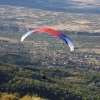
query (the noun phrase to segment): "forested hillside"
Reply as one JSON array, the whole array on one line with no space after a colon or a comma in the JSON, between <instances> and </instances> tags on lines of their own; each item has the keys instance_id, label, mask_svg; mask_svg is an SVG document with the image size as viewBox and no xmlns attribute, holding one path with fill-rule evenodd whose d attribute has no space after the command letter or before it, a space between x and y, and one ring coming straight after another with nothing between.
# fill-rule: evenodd
<instances>
[{"instance_id":1,"label":"forested hillside","mask_svg":"<svg viewBox=\"0 0 100 100\"><path fill-rule=\"evenodd\" d=\"M63 100L61 99L67 100L72 99L72 100L76 98L80 100L84 100L85 98L88 100L89 98L93 99L98 100L100 99L100 95L95 91L99 91L99 71L95 71L95 70L91 72L82 71L74 70L71 68L68 69L67 66L62 69L63 68L52 68L50 69L38 66L26 67L22 67L5 63L0 63L0 79L3 81L0 81L0 86L1 92L16 93L16 92L21 96L23 96L28 93L33 94L37 94L41 97L47 98L51 100L57 99L58 100ZM44 81L41 77L41 75L44 71L45 69L47 73L47 79L45 80ZM67 71L66 69L67 67Z\"/></svg>"},{"instance_id":2,"label":"forested hillside","mask_svg":"<svg viewBox=\"0 0 100 100\"><path fill-rule=\"evenodd\" d=\"M31 35L34 37L30 37L26 39L25 43L20 43L18 40L20 36L15 33L16 35L13 36L13 39L10 39L10 35L12 35L12 31L8 35L5 35L6 32L3 33L5 34L1 34L2 38L1 37L0 48L0 80L0 90L3 94L3 92L12 93L18 93L20 99L28 93L31 95L36 95L36 93L39 97L46 98L52 100L75 100L73 99L82 100L90 100L88 99L99 100L100 98L100 93L99 95L100 87L100 76L99 78L100 74L99 70L100 70L99 64L100 54L95 51L95 47L98 51L99 46L98 45L99 41L100 43L99 36L90 36L73 34L69 34L76 42L75 52L70 52L68 47L60 42L60 40L56 40L55 37L52 37L48 35L43 34L39 34ZM41 78L44 72L47 74L47 78L45 80ZM85 48L87 48L87 51L85 51ZM5 41L4 39L5 36ZM81 41L79 42L76 41Z\"/></svg>"}]
</instances>

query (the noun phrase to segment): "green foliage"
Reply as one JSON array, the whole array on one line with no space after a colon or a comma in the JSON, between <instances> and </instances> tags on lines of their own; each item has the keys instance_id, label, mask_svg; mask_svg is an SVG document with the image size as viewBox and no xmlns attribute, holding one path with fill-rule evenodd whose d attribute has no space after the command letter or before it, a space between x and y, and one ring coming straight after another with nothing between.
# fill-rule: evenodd
<instances>
[{"instance_id":1,"label":"green foliage","mask_svg":"<svg viewBox=\"0 0 100 100\"><path fill-rule=\"evenodd\" d=\"M89 98L98 100L100 97L100 96L98 93L99 89L98 88L99 84L98 79L100 78L98 75L100 74L98 71L94 71L90 73L75 71L71 69L70 68L68 72L71 73L67 76L65 69L63 70L59 69L61 68L53 69L52 68L52 72L49 72L49 70L47 70L48 74L49 74L46 80L42 80L40 75L38 72L39 69L41 72L41 68L39 67L34 67L34 66L27 68L29 67L21 67L19 66L2 63L0 65L0 70L3 74L1 78L1 81L5 75L6 76L5 78L6 82L5 80L0 86L1 91L13 92L15 96L16 94L18 98L20 93L21 97L27 93L31 93L38 94L39 96L47 98L52 100L54 99L61 100L74 99L76 98L80 100L88 100ZM31 100L31 96L30 98L27 94L26 96L21 99L23 100L27 100L27 98ZM9 98L11 98L11 100L18 100L16 99L12 99L15 98L10 95ZM36 69L38 70L33 70ZM78 73L80 74L75 74ZM83 79L83 83L82 81ZM56 75L53 75L54 74ZM50 77L51 76L53 77Z\"/></svg>"},{"instance_id":2,"label":"green foliage","mask_svg":"<svg viewBox=\"0 0 100 100\"><path fill-rule=\"evenodd\" d=\"M35 100L35 96L32 96L32 94L37 94L39 95L39 97L47 98L51 100L99 100L100 98L100 93L99 95L100 89L100 71L99 73L100 68L96 69L95 70L96 63L88 63L87 60L89 59L89 55L90 55L99 61L100 57L99 59L100 54L87 52L78 52L78 51L74 53L66 52L66 48L62 50L63 45L57 42L53 36L52 40L51 37L47 38L47 35L41 36L41 40L40 38L35 39L34 37L39 36L37 35L27 39L28 43L23 44L23 45L19 43L15 43L15 44L8 41L9 40L0 42L0 48L1 46L0 53L0 91L3 92L13 93L13 95L6 96L5 94L4 98L9 98L12 100L28 100L26 99ZM100 41L99 42L99 37L93 36L84 36L72 35L71 33L71 37L73 37L76 41L80 41L79 43L81 48L83 44L86 48L89 45L86 43L92 43L90 44L94 46L97 45ZM28 41L32 38L35 42L40 41L37 43L41 45L41 44L42 39L44 41L48 41L49 45L46 45L47 51L42 51L44 50L44 46L37 47L31 46L35 43ZM42 79L41 76L45 71L47 75L46 81ZM15 35L14 39L15 38L19 38L20 36ZM33 54L34 51L38 52L36 53L38 54ZM88 55L87 59L84 55ZM27 94L27 93L31 93L31 96ZM42 100L37 97L37 99L36 100ZM2 34L3 37L6 34ZM0 93L0 97L2 96ZM49 46L52 45L52 47ZM46 52L48 53L43 53Z\"/></svg>"}]
</instances>

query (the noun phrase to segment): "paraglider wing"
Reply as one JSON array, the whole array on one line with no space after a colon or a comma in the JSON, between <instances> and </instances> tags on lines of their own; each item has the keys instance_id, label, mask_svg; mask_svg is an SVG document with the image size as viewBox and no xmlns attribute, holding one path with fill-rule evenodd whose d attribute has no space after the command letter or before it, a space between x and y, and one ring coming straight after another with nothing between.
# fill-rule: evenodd
<instances>
[{"instance_id":1,"label":"paraglider wing","mask_svg":"<svg viewBox=\"0 0 100 100\"><path fill-rule=\"evenodd\" d=\"M32 33L30 31L28 32L22 36L21 41L22 43L26 37Z\"/></svg>"},{"instance_id":2,"label":"paraglider wing","mask_svg":"<svg viewBox=\"0 0 100 100\"><path fill-rule=\"evenodd\" d=\"M40 32L44 32L55 36L59 38L60 38L58 34L57 35L57 31L49 28L41 28L33 30L32 30L24 34L21 39L21 42L23 42L25 38L29 35L33 33Z\"/></svg>"},{"instance_id":3,"label":"paraglider wing","mask_svg":"<svg viewBox=\"0 0 100 100\"><path fill-rule=\"evenodd\" d=\"M40 32L44 32L55 36L59 38L60 38L59 34L57 33L61 33L59 31L49 28L40 28L39 30Z\"/></svg>"},{"instance_id":4,"label":"paraglider wing","mask_svg":"<svg viewBox=\"0 0 100 100\"><path fill-rule=\"evenodd\" d=\"M75 50L74 49L74 45L71 39L64 34L56 30L54 30L50 28L37 28L39 29L32 30L24 34L21 39L21 42L23 42L25 38L29 35L33 33L40 32L44 32L51 35L56 36L58 38L59 38L65 42L69 45L71 51Z\"/></svg>"},{"instance_id":5,"label":"paraglider wing","mask_svg":"<svg viewBox=\"0 0 100 100\"><path fill-rule=\"evenodd\" d=\"M71 39L67 37L64 39L66 39L71 51L74 51L74 45Z\"/></svg>"},{"instance_id":6,"label":"paraglider wing","mask_svg":"<svg viewBox=\"0 0 100 100\"><path fill-rule=\"evenodd\" d=\"M21 38L21 42L23 42L26 37L35 32L39 32L38 31L37 29L29 31L28 32L24 34Z\"/></svg>"},{"instance_id":7,"label":"paraglider wing","mask_svg":"<svg viewBox=\"0 0 100 100\"><path fill-rule=\"evenodd\" d=\"M71 39L64 34L58 34L60 35L60 39L67 43L70 48L71 51L75 50L74 49L74 45Z\"/></svg>"}]
</instances>

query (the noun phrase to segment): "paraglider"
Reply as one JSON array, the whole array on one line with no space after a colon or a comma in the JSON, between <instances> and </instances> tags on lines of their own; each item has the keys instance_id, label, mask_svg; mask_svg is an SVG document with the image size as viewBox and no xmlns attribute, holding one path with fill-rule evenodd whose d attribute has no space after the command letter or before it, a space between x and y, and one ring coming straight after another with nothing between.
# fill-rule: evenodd
<instances>
[{"instance_id":1,"label":"paraglider","mask_svg":"<svg viewBox=\"0 0 100 100\"><path fill-rule=\"evenodd\" d=\"M21 38L21 42L23 42L26 37L33 33L39 33L37 32L46 33L52 35L60 39L66 43L67 43L70 49L70 51L73 51L74 49L74 45L72 40L63 33L59 31L49 28L36 28L38 29L34 29L30 31L29 31L22 36ZM46 79L46 76L45 71L44 73L41 77L42 79Z\"/></svg>"},{"instance_id":2,"label":"paraglider","mask_svg":"<svg viewBox=\"0 0 100 100\"><path fill-rule=\"evenodd\" d=\"M44 73L41 77L43 78L41 79L46 79L46 76L45 71Z\"/></svg>"},{"instance_id":3,"label":"paraglider","mask_svg":"<svg viewBox=\"0 0 100 100\"><path fill-rule=\"evenodd\" d=\"M74 45L72 40L63 33L53 29L49 28L39 28L32 30L24 34L21 38L21 42L23 42L25 38L29 35L33 33L42 32L44 32L51 35L56 36L56 37L61 39L62 40L66 43L67 43L71 51L75 50L74 49Z\"/></svg>"}]
</instances>

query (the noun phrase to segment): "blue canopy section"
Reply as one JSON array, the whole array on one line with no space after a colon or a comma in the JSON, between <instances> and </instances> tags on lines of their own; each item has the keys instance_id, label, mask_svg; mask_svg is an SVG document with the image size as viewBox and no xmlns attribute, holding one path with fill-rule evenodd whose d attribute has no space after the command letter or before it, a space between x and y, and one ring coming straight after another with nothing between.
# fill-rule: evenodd
<instances>
[{"instance_id":1,"label":"blue canopy section","mask_svg":"<svg viewBox=\"0 0 100 100\"><path fill-rule=\"evenodd\" d=\"M71 39L65 35L63 34L59 34L61 40L62 40L68 44L70 48L71 51L75 50L74 49L74 45Z\"/></svg>"}]
</instances>

